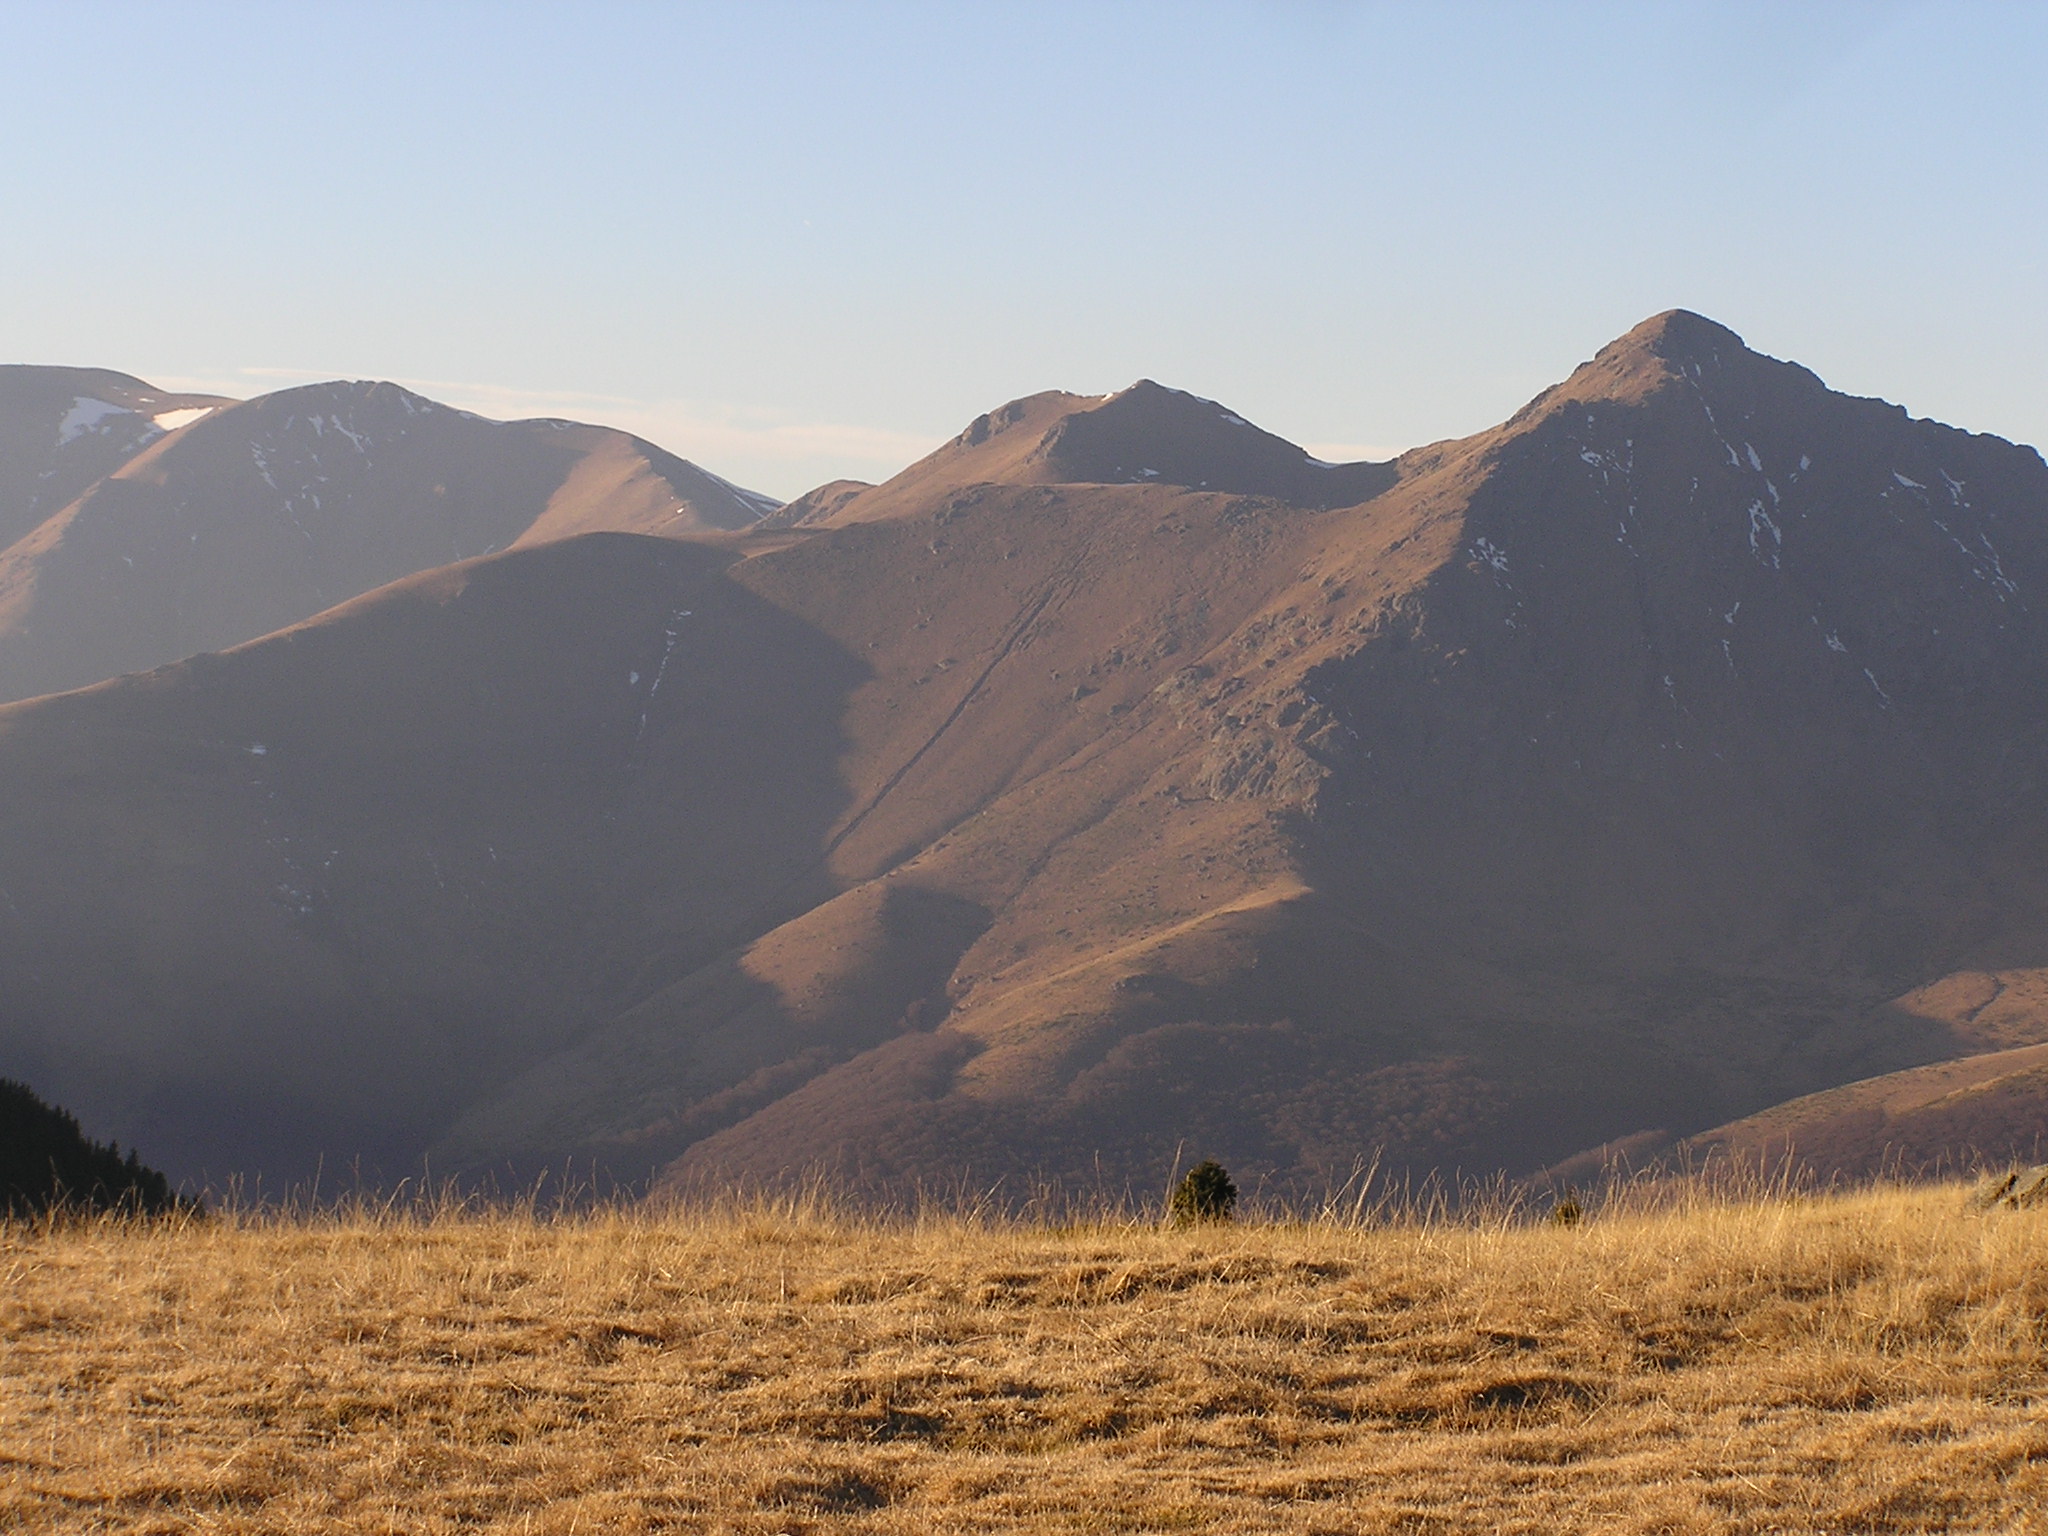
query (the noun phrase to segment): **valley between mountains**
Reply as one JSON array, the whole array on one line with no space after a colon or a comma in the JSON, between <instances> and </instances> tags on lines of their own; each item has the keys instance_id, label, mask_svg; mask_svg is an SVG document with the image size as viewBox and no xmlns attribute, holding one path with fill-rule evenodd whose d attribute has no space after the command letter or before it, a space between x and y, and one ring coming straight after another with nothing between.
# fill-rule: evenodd
<instances>
[{"instance_id":1,"label":"valley between mountains","mask_svg":"<svg viewBox=\"0 0 2048 1536\"><path fill-rule=\"evenodd\" d=\"M1932 1168L2029 1152L2048 1123L2048 469L2036 451L1846 395L1681 310L1640 325L1494 430L1371 464L1326 465L1216 404L1147 382L1108 397L1043 393L1000 407L885 485L835 482L782 507L626 434L568 423L486 423L387 384L320 385L236 404L85 370L0 369L0 713L0 1075L21 1078L182 1179L285 1182L352 1165L374 1182L430 1168L519 1179L573 1164L655 1194L819 1175L859 1192L1158 1188L1177 1157L1212 1156L1276 1194L1339 1185L1365 1160L1410 1177L1585 1168L1588 1149L1817 1148L1829 1171Z\"/></svg>"}]
</instances>

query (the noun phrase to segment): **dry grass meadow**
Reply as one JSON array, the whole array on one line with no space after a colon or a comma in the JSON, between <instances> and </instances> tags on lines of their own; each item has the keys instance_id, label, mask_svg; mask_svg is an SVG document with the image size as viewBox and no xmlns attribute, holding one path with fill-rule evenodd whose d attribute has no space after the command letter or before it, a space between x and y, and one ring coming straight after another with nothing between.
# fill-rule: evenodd
<instances>
[{"instance_id":1,"label":"dry grass meadow","mask_svg":"<svg viewBox=\"0 0 2048 1536\"><path fill-rule=\"evenodd\" d=\"M1252 1224L1172 1231L1131 1222L1058 1229L956 1219L866 1221L789 1207L678 1216L363 1212L0 1228L0 1530L148 1532L1370 1532L2048 1531L2048 1212L1978 1211L1952 1186L1802 1199L1686 1200L1561 1227L1499 1218Z\"/></svg>"}]
</instances>

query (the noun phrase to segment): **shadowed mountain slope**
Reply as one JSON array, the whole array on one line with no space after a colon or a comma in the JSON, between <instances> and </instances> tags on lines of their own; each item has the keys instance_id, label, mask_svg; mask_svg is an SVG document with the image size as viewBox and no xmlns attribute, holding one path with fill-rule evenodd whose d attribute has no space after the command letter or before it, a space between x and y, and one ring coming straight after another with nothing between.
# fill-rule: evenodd
<instances>
[{"instance_id":1,"label":"shadowed mountain slope","mask_svg":"<svg viewBox=\"0 0 2048 1536\"><path fill-rule=\"evenodd\" d=\"M557 421L491 422L437 404L392 384L333 383L307 386L216 409L165 437L138 411L174 398L131 393L136 409L94 417L102 452L94 476L54 475L72 493L0 551L0 697L15 698L72 687L253 638L407 574L514 544L601 530L678 534L748 527L773 504L640 440L610 429ZM0 411L0 423L17 429L32 417Z\"/></svg>"},{"instance_id":2,"label":"shadowed mountain slope","mask_svg":"<svg viewBox=\"0 0 2048 1536\"><path fill-rule=\"evenodd\" d=\"M145 1139L179 1175L310 1174L319 1155L403 1170L453 1113L491 1085L747 934L751 915L805 869L839 805L837 705L858 667L721 575L731 555L683 541L600 533L418 575L253 645L0 711L0 845L6 850L0 958L11 980L0 1030L10 1068L129 1140Z\"/></svg>"},{"instance_id":3,"label":"shadowed mountain slope","mask_svg":"<svg viewBox=\"0 0 2048 1536\"><path fill-rule=\"evenodd\" d=\"M501 554L393 588L226 656L0 712L2 943L37 983L11 999L0 1062L189 1167L293 1166L374 1142L389 1162L432 1143L436 1166L535 1168L572 1154L667 1188L823 1168L879 1189L1053 1175L1156 1188L1179 1148L1252 1179L1311 1186L1381 1149L1396 1168L1526 1169L1648 1127L1681 1136L1825 1088L2010 1043L1925 998L2045 962L2041 593L2048 592L2048 474L2037 453L1841 395L1695 315L1648 321L1492 433L1409 453L1329 502L1269 479L1264 495L1178 484L1214 445L1159 451L1188 399L1033 397L882 486L813 498L805 526L686 543L616 536Z\"/></svg>"}]
</instances>

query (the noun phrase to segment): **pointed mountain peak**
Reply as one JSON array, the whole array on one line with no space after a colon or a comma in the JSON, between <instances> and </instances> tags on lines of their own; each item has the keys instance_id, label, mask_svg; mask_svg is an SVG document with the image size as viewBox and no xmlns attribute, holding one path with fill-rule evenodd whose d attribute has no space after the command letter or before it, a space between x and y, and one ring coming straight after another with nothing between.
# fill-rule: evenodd
<instances>
[{"instance_id":1,"label":"pointed mountain peak","mask_svg":"<svg viewBox=\"0 0 2048 1536\"><path fill-rule=\"evenodd\" d=\"M1751 349L1735 331L1695 312L1675 308L1650 317L1602 348L1564 382L1541 394L1510 421L1512 427L1567 402L1637 403L1682 380L1703 388L1714 382L1746 392L1758 389L1803 392L1826 388L1816 376L1800 365L1775 359Z\"/></svg>"},{"instance_id":2,"label":"pointed mountain peak","mask_svg":"<svg viewBox=\"0 0 2048 1536\"><path fill-rule=\"evenodd\" d=\"M1174 387L1164 385L1150 378L1140 378L1124 389L1099 398L1105 406L1115 403L1148 400L1170 408L1176 403L1183 409L1205 408L1212 412L1228 414L1219 403Z\"/></svg>"},{"instance_id":3,"label":"pointed mountain peak","mask_svg":"<svg viewBox=\"0 0 2048 1536\"><path fill-rule=\"evenodd\" d=\"M1698 377L1705 371L1718 371L1745 359L1756 358L1736 332L1694 312L1676 308L1649 318L1605 346L1573 374L1566 387L1576 394L1583 394L1585 384L1606 385L1606 392L1624 395L1683 376Z\"/></svg>"},{"instance_id":4,"label":"pointed mountain peak","mask_svg":"<svg viewBox=\"0 0 2048 1536\"><path fill-rule=\"evenodd\" d=\"M1702 363L1730 358L1750 351L1739 334L1713 320L1686 309L1672 309L1648 318L1600 351L1595 360L1614 354L1647 354L1673 362Z\"/></svg>"}]
</instances>

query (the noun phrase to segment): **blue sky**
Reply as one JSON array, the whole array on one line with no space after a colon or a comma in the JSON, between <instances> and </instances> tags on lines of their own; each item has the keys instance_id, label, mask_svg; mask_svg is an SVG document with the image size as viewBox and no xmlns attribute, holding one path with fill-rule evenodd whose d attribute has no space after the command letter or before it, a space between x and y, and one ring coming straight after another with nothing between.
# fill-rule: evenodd
<instances>
[{"instance_id":1,"label":"blue sky","mask_svg":"<svg viewBox=\"0 0 2048 1536\"><path fill-rule=\"evenodd\" d=\"M1001 400L1048 387L1103 392L1147 375L1212 397L1323 453L1390 449L1485 428L1640 318L1677 304L1707 313L1843 387L1981 430L2048 444L2048 5L1650 4L808 4L114 3L0 0L0 360L94 364L243 395L314 377L393 377L490 415L571 414L634 428L732 478L787 496L832 475L883 476Z\"/></svg>"}]
</instances>

